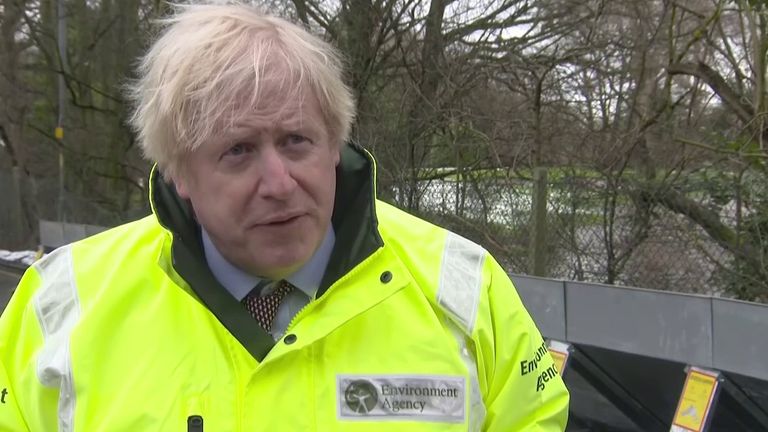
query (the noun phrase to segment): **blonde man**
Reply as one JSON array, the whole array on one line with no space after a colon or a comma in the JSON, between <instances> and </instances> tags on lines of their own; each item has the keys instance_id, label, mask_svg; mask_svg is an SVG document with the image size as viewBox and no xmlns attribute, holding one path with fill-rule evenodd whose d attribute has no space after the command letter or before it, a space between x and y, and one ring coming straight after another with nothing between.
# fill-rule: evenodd
<instances>
[{"instance_id":1,"label":"blonde man","mask_svg":"<svg viewBox=\"0 0 768 432\"><path fill-rule=\"evenodd\" d=\"M28 270L0 321L0 430L25 431L384 431L560 431L565 427L569 397L539 334L505 273L492 257L474 243L376 200L373 158L360 147L346 143L354 114L352 94L342 81L339 57L330 46L294 25L242 5L180 5L144 58L131 94L136 107L131 121L147 157L156 164L149 181L153 215L57 250Z\"/></svg>"}]
</instances>

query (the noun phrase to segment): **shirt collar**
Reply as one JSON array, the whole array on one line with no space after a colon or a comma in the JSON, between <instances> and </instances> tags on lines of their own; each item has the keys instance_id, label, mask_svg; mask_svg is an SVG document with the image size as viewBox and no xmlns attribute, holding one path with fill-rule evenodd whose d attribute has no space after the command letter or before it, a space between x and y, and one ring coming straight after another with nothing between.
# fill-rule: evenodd
<instances>
[{"instance_id":1,"label":"shirt collar","mask_svg":"<svg viewBox=\"0 0 768 432\"><path fill-rule=\"evenodd\" d=\"M240 302L262 279L244 271L231 263L218 251L206 230L201 227L202 240L205 258L212 273L222 286ZM285 278L289 282L313 299L319 287L335 243L335 235L332 225L329 224L326 234L320 246L308 262L292 274Z\"/></svg>"}]
</instances>

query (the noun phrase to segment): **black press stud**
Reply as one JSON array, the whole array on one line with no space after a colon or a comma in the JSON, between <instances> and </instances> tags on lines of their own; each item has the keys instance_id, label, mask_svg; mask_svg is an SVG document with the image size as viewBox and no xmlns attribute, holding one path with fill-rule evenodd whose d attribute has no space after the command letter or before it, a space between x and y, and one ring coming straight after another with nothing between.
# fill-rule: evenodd
<instances>
[{"instance_id":1,"label":"black press stud","mask_svg":"<svg viewBox=\"0 0 768 432\"><path fill-rule=\"evenodd\" d=\"M297 336L294 334L287 334L284 339L284 343L288 345L295 343L297 339Z\"/></svg>"},{"instance_id":2,"label":"black press stud","mask_svg":"<svg viewBox=\"0 0 768 432\"><path fill-rule=\"evenodd\" d=\"M385 271L381 274L380 279L382 283L389 283L392 279L392 273L389 271Z\"/></svg>"}]
</instances>

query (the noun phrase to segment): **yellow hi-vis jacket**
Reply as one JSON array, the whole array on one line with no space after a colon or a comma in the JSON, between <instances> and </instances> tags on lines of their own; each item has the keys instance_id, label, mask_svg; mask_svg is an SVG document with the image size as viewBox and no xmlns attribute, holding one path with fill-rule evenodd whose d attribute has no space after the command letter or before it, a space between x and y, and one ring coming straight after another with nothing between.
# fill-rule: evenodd
<instances>
[{"instance_id":1,"label":"yellow hi-vis jacket","mask_svg":"<svg viewBox=\"0 0 768 432\"><path fill-rule=\"evenodd\" d=\"M357 146L343 150L333 224L338 238L318 294L292 321L284 337L275 343L238 302L215 281L205 263L188 209L156 171L151 178L153 215L58 249L28 269L0 320L0 431L69 432L124 431L510 431L560 431L565 429L569 396L541 337L504 270L480 246L374 199L373 162Z\"/></svg>"}]
</instances>

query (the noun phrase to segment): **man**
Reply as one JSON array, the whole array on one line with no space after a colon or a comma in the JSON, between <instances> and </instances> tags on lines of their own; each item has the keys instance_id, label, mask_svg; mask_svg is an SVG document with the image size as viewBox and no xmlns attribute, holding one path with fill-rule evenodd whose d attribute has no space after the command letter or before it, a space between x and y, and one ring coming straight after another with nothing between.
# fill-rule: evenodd
<instances>
[{"instance_id":1,"label":"man","mask_svg":"<svg viewBox=\"0 0 768 432\"><path fill-rule=\"evenodd\" d=\"M351 93L341 80L340 61L331 47L296 26L241 5L180 6L143 60L132 94L136 107L132 121L147 157L157 164L150 177L151 216L54 251L28 270L0 321L0 385L4 390L0 413L0 431L384 431L560 431L565 427L569 397L539 334L504 271L482 247L376 200L373 157L357 145L345 145L354 114Z\"/></svg>"}]
</instances>

